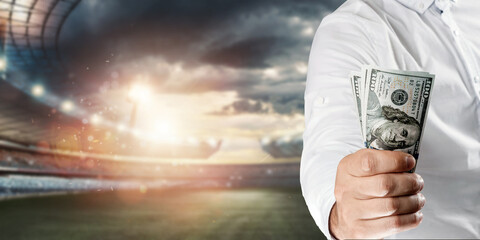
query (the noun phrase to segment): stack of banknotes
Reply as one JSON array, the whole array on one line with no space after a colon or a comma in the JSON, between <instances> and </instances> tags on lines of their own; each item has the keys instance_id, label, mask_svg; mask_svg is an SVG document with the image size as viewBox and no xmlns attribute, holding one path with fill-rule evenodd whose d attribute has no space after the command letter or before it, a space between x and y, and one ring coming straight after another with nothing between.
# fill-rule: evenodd
<instances>
[{"instance_id":1,"label":"stack of banknotes","mask_svg":"<svg viewBox=\"0 0 480 240\"><path fill-rule=\"evenodd\" d=\"M364 143L366 147L381 150L392 150L406 152L418 159L419 153L419 149L423 131L426 120L430 98L435 76L427 72L404 71L383 69L373 66L363 66L360 72L354 72L350 74L352 89L358 113Z\"/></svg>"}]
</instances>

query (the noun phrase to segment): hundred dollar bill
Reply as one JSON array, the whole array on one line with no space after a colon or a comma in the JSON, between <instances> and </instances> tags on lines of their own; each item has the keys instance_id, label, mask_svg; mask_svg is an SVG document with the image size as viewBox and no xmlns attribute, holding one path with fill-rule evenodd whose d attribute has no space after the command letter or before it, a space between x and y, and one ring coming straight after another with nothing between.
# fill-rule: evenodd
<instances>
[{"instance_id":1,"label":"hundred dollar bill","mask_svg":"<svg viewBox=\"0 0 480 240\"><path fill-rule=\"evenodd\" d=\"M362 104L362 117L364 138L366 147L382 150L395 150L408 153L418 159L421 139L424 126L426 120L431 92L433 85L435 76L431 74L423 72L398 71L392 70L384 70L377 67L366 67L366 75Z\"/></svg>"},{"instance_id":2,"label":"hundred dollar bill","mask_svg":"<svg viewBox=\"0 0 480 240\"><path fill-rule=\"evenodd\" d=\"M361 76L361 72L353 72L349 75L351 83L353 96L354 98L356 109L358 113L360 125L362 131L362 135L363 137L363 133L362 114L362 105L361 107L362 102L361 100L363 95L361 94L360 89L360 84L362 80L360 76Z\"/></svg>"}]
</instances>

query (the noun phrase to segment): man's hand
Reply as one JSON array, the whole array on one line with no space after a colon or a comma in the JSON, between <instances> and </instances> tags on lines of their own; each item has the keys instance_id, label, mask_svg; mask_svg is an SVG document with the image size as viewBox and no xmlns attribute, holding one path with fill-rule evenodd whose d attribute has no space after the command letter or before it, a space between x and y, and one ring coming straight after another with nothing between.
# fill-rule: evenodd
<instances>
[{"instance_id":1,"label":"man's hand","mask_svg":"<svg viewBox=\"0 0 480 240\"><path fill-rule=\"evenodd\" d=\"M418 211L425 205L425 197L419 192L423 189L424 181L417 173L404 173L414 167L415 159L410 155L402 152L362 149L353 154L347 156L341 160L336 174L335 193L336 202L330 214L330 230L332 235L338 239L351 238L381 238L417 227L424 216Z\"/></svg>"}]
</instances>

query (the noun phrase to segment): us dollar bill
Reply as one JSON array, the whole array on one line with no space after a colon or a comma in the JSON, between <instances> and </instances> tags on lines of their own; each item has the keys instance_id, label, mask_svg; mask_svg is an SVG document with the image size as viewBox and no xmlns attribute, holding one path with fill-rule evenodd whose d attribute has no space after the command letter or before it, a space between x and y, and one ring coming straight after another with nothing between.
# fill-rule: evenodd
<instances>
[{"instance_id":1,"label":"us dollar bill","mask_svg":"<svg viewBox=\"0 0 480 240\"><path fill-rule=\"evenodd\" d=\"M360 105L362 109L359 111L363 128L362 133L367 148L383 150L392 150L406 152L418 159L419 155L419 150L423 131L427 116L430 97L434 82L435 75L424 72L419 72L388 70L381 69L377 67L365 67L364 72L365 76L362 97Z\"/></svg>"},{"instance_id":2,"label":"us dollar bill","mask_svg":"<svg viewBox=\"0 0 480 240\"><path fill-rule=\"evenodd\" d=\"M363 137L363 132L362 113L362 100L361 100L363 96L360 91L361 81L362 81L361 74L360 72L352 72L349 77L351 82L353 97L355 104L356 109L358 113L360 125L360 127L362 131L362 135Z\"/></svg>"}]
</instances>

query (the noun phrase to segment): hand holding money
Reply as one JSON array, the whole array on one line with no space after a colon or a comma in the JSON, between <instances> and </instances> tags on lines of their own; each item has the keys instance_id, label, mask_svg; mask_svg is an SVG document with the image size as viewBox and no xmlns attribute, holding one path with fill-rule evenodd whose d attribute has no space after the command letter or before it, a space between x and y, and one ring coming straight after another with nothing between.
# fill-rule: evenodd
<instances>
[{"instance_id":1,"label":"hand holding money","mask_svg":"<svg viewBox=\"0 0 480 240\"><path fill-rule=\"evenodd\" d=\"M356 107L359 115L360 129L366 149L362 149L342 159L337 169L335 188L335 194L336 202L333 207L330 215L329 224L332 235L338 239L349 238L381 238L416 227L421 222L423 215L418 211L425 205L425 198L420 192L423 188L423 181L420 175L414 173L419 153L421 138L428 111L429 99L434 80L434 76L428 73L390 70L386 70L370 66L364 66L361 72L351 74L350 78Z\"/></svg>"},{"instance_id":2,"label":"hand holding money","mask_svg":"<svg viewBox=\"0 0 480 240\"><path fill-rule=\"evenodd\" d=\"M418 211L425 205L425 198L420 192L423 188L423 179L417 174L404 172L412 169L415 165L415 159L410 155L402 152L392 151L384 151L368 149L363 149L344 158L338 166L335 187L335 193L336 203L332 209L329 222L331 234L338 239L350 239L355 238L366 239L381 238L416 227L422 221L422 214Z\"/></svg>"}]
</instances>

